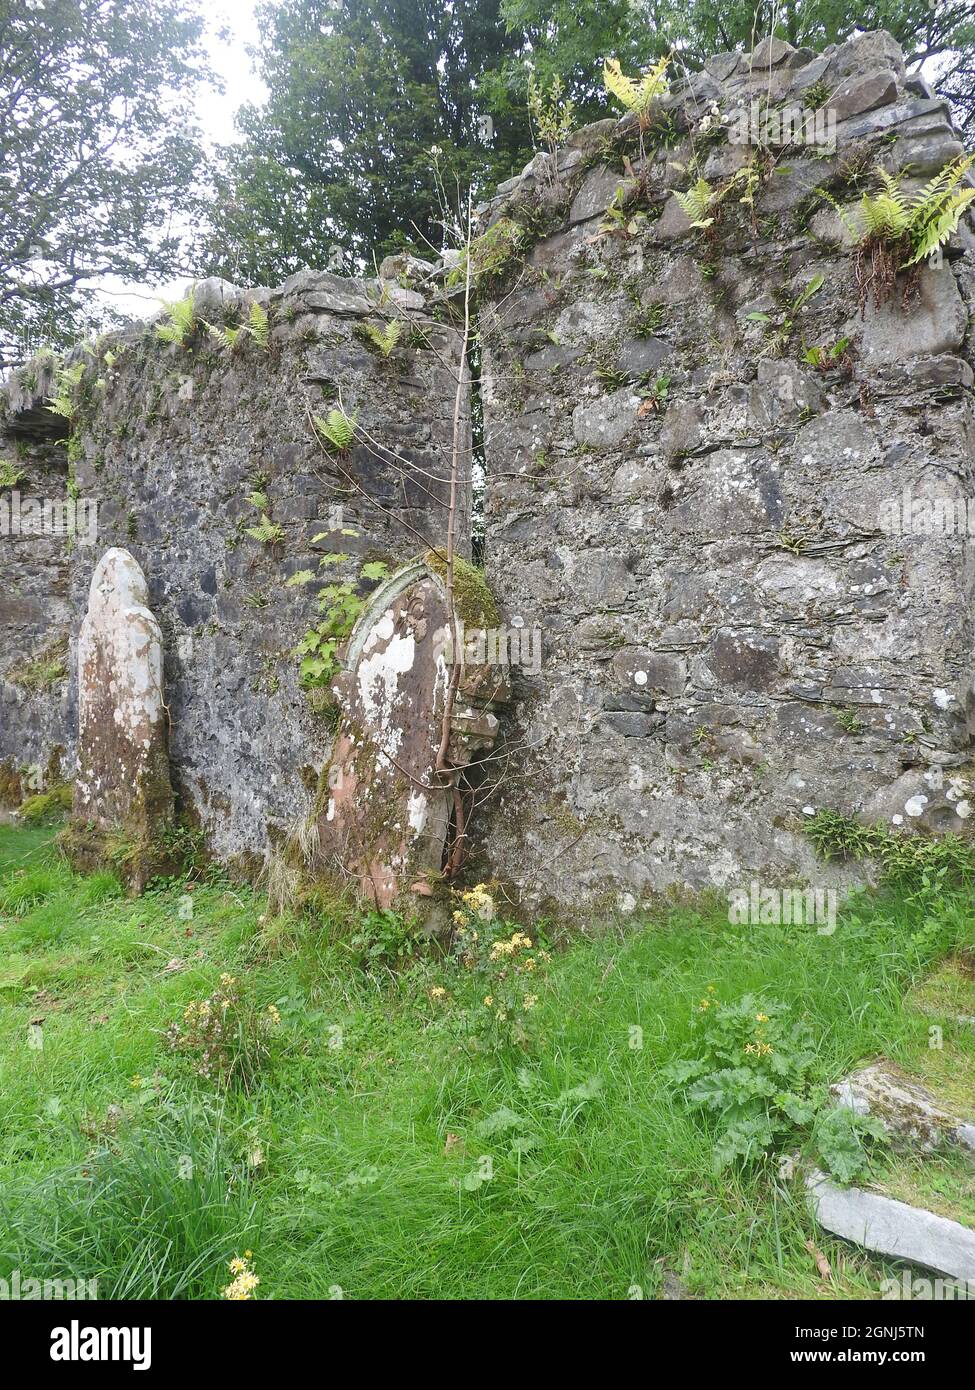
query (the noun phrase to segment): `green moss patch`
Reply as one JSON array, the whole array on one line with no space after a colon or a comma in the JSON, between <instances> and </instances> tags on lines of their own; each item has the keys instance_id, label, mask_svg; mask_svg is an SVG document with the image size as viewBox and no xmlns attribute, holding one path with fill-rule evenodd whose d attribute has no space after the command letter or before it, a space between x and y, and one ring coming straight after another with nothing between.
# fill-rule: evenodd
<instances>
[{"instance_id":1,"label":"green moss patch","mask_svg":"<svg viewBox=\"0 0 975 1390\"><path fill-rule=\"evenodd\" d=\"M468 628L496 628L500 626L500 616L495 599L487 583L483 571L465 560L455 556L453 564L453 582L454 598L457 615ZM446 560L440 552L429 551L424 558L429 568L445 583L447 572Z\"/></svg>"},{"instance_id":2,"label":"green moss patch","mask_svg":"<svg viewBox=\"0 0 975 1390\"><path fill-rule=\"evenodd\" d=\"M28 825L37 827L52 824L62 819L70 810L72 802L72 787L68 784L61 784L25 799L20 806L19 815L22 822Z\"/></svg>"}]
</instances>

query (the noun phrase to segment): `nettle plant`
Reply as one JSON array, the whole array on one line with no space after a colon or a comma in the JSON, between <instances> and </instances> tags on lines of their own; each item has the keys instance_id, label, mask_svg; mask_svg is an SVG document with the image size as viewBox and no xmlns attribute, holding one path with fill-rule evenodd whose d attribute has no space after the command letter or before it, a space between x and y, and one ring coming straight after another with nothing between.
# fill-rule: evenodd
<instances>
[{"instance_id":1,"label":"nettle plant","mask_svg":"<svg viewBox=\"0 0 975 1390\"><path fill-rule=\"evenodd\" d=\"M820 1162L839 1180L850 1181L867 1168L870 1143L885 1139L884 1127L877 1119L830 1106L826 1087L815 1074L817 1057L809 1025L793 1018L788 1006L773 1000L761 1001L750 993L735 1002L722 1002L711 985L693 1012L690 1056L665 1068L663 1075L691 1108L707 1112L715 1128L714 1167L718 1172L734 1164L751 1165L777 1152L809 1141Z\"/></svg>"},{"instance_id":2,"label":"nettle plant","mask_svg":"<svg viewBox=\"0 0 975 1390\"><path fill-rule=\"evenodd\" d=\"M853 219L826 190L819 190L838 215L855 242L853 256L861 310L872 293L877 308L892 296L900 280L902 303L905 307L916 286L919 264L939 251L958 227L960 219L975 198L975 188L957 186L975 161L975 155L951 163L913 194L903 189L904 170L895 176L878 167L873 172L881 187L877 193L864 192Z\"/></svg>"}]
</instances>

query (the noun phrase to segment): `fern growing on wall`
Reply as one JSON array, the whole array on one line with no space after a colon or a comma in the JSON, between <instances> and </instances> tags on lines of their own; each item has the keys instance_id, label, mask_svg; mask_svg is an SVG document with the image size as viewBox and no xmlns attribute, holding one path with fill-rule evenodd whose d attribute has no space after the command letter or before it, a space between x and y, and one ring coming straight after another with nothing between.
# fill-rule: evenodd
<instances>
[{"instance_id":1,"label":"fern growing on wall","mask_svg":"<svg viewBox=\"0 0 975 1390\"><path fill-rule=\"evenodd\" d=\"M266 512L261 512L259 524L246 528L246 534L260 543L267 545L275 544L283 539L283 530L279 523L273 522Z\"/></svg>"},{"instance_id":2,"label":"fern growing on wall","mask_svg":"<svg viewBox=\"0 0 975 1390\"><path fill-rule=\"evenodd\" d=\"M642 129L647 128L653 104L668 91L666 72L669 63L669 57L664 57L639 77L632 78L623 73L619 61L614 59L605 60L603 76L606 89L628 110L636 113Z\"/></svg>"},{"instance_id":3,"label":"fern growing on wall","mask_svg":"<svg viewBox=\"0 0 975 1390\"><path fill-rule=\"evenodd\" d=\"M694 228L705 228L713 224L714 218L707 215L715 197L715 191L705 178L701 177L687 191L675 192L675 198Z\"/></svg>"},{"instance_id":4,"label":"fern growing on wall","mask_svg":"<svg viewBox=\"0 0 975 1390\"><path fill-rule=\"evenodd\" d=\"M164 304L164 321L156 324L155 331L157 338L164 343L180 346L184 345L187 338L192 334L196 323L192 291L187 297L181 300Z\"/></svg>"},{"instance_id":5,"label":"fern growing on wall","mask_svg":"<svg viewBox=\"0 0 975 1390\"><path fill-rule=\"evenodd\" d=\"M342 408L331 408L325 418L318 416L313 417L314 426L326 446L335 453L344 453L350 448L355 438L355 418L348 416Z\"/></svg>"},{"instance_id":6,"label":"fern growing on wall","mask_svg":"<svg viewBox=\"0 0 975 1390\"><path fill-rule=\"evenodd\" d=\"M383 358L388 359L396 348L402 332L402 321L394 318L383 329L367 322L363 326L363 333L367 340L380 354Z\"/></svg>"},{"instance_id":7,"label":"fern growing on wall","mask_svg":"<svg viewBox=\"0 0 975 1390\"><path fill-rule=\"evenodd\" d=\"M912 194L903 188L904 170L895 176L878 167L874 172L880 186L876 193L865 192L852 218L825 189L819 191L835 210L854 241L854 256L861 306L871 292L878 307L891 295L898 275L903 277L902 299L905 304L915 286L917 266L943 246L958 227L960 219L975 198L975 188L958 189L958 184L972 165L975 155L951 162L919 190Z\"/></svg>"},{"instance_id":8,"label":"fern growing on wall","mask_svg":"<svg viewBox=\"0 0 975 1390\"><path fill-rule=\"evenodd\" d=\"M265 309L257 301L251 304L248 320L246 327L247 331L259 348L265 350L269 347L270 335L269 317Z\"/></svg>"},{"instance_id":9,"label":"fern growing on wall","mask_svg":"<svg viewBox=\"0 0 975 1390\"><path fill-rule=\"evenodd\" d=\"M82 360L70 366L61 365L55 378L54 393L47 406L49 411L71 421L78 412L78 391L86 366Z\"/></svg>"},{"instance_id":10,"label":"fern growing on wall","mask_svg":"<svg viewBox=\"0 0 975 1390\"><path fill-rule=\"evenodd\" d=\"M267 313L260 304L255 302L251 304L247 323L235 326L223 325L215 325L207 321L201 320L213 342L221 349L232 349L240 341L249 337L263 350L267 350L270 338L269 319Z\"/></svg>"}]
</instances>

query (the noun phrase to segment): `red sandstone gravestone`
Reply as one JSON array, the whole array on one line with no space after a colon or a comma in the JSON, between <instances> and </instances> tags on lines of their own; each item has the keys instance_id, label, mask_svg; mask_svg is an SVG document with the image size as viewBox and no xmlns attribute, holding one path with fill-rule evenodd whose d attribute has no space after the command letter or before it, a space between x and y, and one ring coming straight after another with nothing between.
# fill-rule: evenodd
<instances>
[{"instance_id":1,"label":"red sandstone gravestone","mask_svg":"<svg viewBox=\"0 0 975 1390\"><path fill-rule=\"evenodd\" d=\"M448 779L436 771L446 697L453 661L447 605L441 582L424 564L417 564L395 576L377 591L350 638L344 670L332 688L343 711L329 767L329 792L320 823L320 840L327 856L339 864L365 898L384 908L411 896L427 897L440 873L453 830L451 818L456 802L452 787L474 758L492 748L499 723L493 707L508 698L507 670L496 664L464 660L451 720L448 760L454 775Z\"/></svg>"}]
</instances>

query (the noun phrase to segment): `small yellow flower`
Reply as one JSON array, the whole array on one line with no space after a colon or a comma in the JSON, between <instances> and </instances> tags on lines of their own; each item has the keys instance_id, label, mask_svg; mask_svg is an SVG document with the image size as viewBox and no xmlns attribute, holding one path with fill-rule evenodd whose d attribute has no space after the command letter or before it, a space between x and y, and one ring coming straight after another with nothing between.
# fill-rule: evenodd
<instances>
[{"instance_id":1,"label":"small yellow flower","mask_svg":"<svg viewBox=\"0 0 975 1390\"><path fill-rule=\"evenodd\" d=\"M699 1011L706 1011L712 1006L712 1001L707 998L703 998L699 1004Z\"/></svg>"},{"instance_id":2,"label":"small yellow flower","mask_svg":"<svg viewBox=\"0 0 975 1390\"><path fill-rule=\"evenodd\" d=\"M527 958L524 962L524 968L526 971L530 971L534 970L536 962L534 958Z\"/></svg>"},{"instance_id":3,"label":"small yellow flower","mask_svg":"<svg viewBox=\"0 0 975 1390\"><path fill-rule=\"evenodd\" d=\"M484 998L484 1005L489 1008L493 1005L493 996L489 995Z\"/></svg>"},{"instance_id":4,"label":"small yellow flower","mask_svg":"<svg viewBox=\"0 0 975 1390\"><path fill-rule=\"evenodd\" d=\"M760 1023L765 1023L769 1021L769 1016L761 1012L755 1015L756 1021Z\"/></svg>"},{"instance_id":5,"label":"small yellow flower","mask_svg":"<svg viewBox=\"0 0 975 1390\"><path fill-rule=\"evenodd\" d=\"M525 994L523 1002L525 1010L530 1010L536 1005L538 997L536 994Z\"/></svg>"},{"instance_id":6,"label":"small yellow flower","mask_svg":"<svg viewBox=\"0 0 975 1390\"><path fill-rule=\"evenodd\" d=\"M445 988L441 986L434 986L429 990L430 997L436 1000L444 998L446 994Z\"/></svg>"},{"instance_id":7,"label":"small yellow flower","mask_svg":"<svg viewBox=\"0 0 975 1390\"><path fill-rule=\"evenodd\" d=\"M137 1074L130 1079L130 1087L137 1089L142 1087L143 1083L143 1078Z\"/></svg>"}]
</instances>

